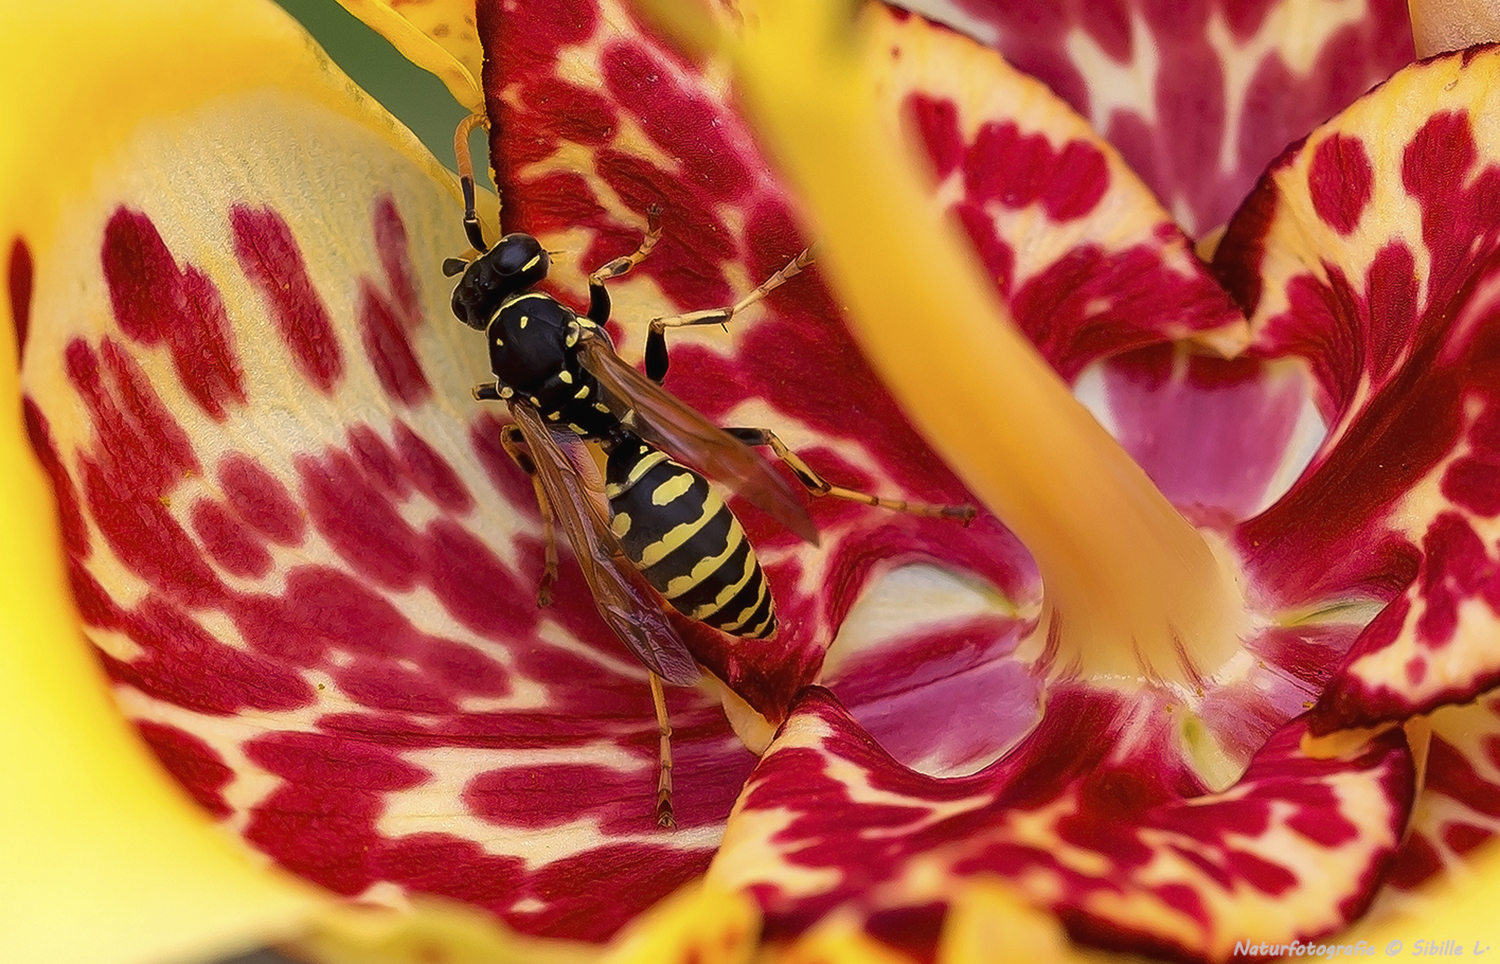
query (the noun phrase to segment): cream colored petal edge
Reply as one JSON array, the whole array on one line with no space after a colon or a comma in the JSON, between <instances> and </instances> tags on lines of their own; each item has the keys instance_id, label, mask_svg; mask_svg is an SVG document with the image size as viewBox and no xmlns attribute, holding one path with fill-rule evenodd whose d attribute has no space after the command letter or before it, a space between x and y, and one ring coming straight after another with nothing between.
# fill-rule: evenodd
<instances>
[{"instance_id":1,"label":"cream colored petal edge","mask_svg":"<svg viewBox=\"0 0 1500 964\"><path fill-rule=\"evenodd\" d=\"M460 104L474 112L483 112L484 103L479 81L484 55L476 32L474 3L469 0L442 0L436 3L394 4L378 0L338 0L345 9L381 35L411 62L437 76Z\"/></svg>"},{"instance_id":2,"label":"cream colored petal edge","mask_svg":"<svg viewBox=\"0 0 1500 964\"><path fill-rule=\"evenodd\" d=\"M0 570L0 765L6 784L0 807L0 959L42 964L159 964L205 960L294 936L331 906L325 894L275 872L221 833L162 771L118 713L84 639L66 581L53 497L21 430L13 304L7 296L0 331L0 392L12 412L0 422L0 525L5 533ZM0 253L8 257L18 239L34 252L50 248L69 185L85 192L95 164L148 118L184 112L231 91L287 89L367 126L446 184L452 181L407 132L331 68L323 54L278 7L248 0L210 4L140 2L10 6L0 13L0 83L16 95L0 101Z\"/></svg>"},{"instance_id":3,"label":"cream colored petal edge","mask_svg":"<svg viewBox=\"0 0 1500 964\"><path fill-rule=\"evenodd\" d=\"M1491 42L1500 36L1500 3L1495 0L1409 0L1409 10L1416 49L1418 57L1425 57L1482 43Z\"/></svg>"}]
</instances>

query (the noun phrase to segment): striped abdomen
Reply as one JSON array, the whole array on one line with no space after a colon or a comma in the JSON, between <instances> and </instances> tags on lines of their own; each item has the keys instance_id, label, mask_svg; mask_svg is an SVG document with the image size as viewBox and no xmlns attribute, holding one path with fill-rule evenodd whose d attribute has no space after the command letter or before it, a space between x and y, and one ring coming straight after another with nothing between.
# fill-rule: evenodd
<instances>
[{"instance_id":1,"label":"striped abdomen","mask_svg":"<svg viewBox=\"0 0 1500 964\"><path fill-rule=\"evenodd\" d=\"M768 638L777 626L769 588L755 553L738 520L702 476L631 436L611 450L606 471L606 490L613 515L611 526L629 557L655 589L681 613L731 635L753 638Z\"/></svg>"}]
</instances>

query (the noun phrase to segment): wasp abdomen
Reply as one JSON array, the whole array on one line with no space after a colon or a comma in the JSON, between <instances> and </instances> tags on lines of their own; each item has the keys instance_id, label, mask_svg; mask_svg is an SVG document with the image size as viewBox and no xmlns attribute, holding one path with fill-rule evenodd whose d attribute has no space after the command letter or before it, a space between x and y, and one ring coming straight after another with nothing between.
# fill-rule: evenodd
<instances>
[{"instance_id":1,"label":"wasp abdomen","mask_svg":"<svg viewBox=\"0 0 1500 964\"><path fill-rule=\"evenodd\" d=\"M606 490L613 516L611 525L627 554L653 587L681 614L729 634L749 638L765 638L775 631L776 622L770 591L756 554L738 520L702 475L632 437L616 445L610 454L606 474Z\"/></svg>"}]
</instances>

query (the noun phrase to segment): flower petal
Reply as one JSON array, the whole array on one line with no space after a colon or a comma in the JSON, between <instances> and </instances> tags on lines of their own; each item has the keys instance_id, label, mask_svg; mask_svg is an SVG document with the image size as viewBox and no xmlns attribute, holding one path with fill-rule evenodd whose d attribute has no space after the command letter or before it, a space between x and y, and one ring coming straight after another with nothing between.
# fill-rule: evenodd
<instances>
[{"instance_id":1,"label":"flower petal","mask_svg":"<svg viewBox=\"0 0 1500 964\"><path fill-rule=\"evenodd\" d=\"M498 78L491 92L492 150L506 203L506 227L539 233L548 248L579 252L584 270L631 249L640 235L641 212L654 202L667 206L665 239L633 275L612 288L625 356L640 352L638 319L726 303L777 269L802 243L788 199L753 142L716 62L693 62L662 48L613 3L578 3L510 23L502 11L480 16ZM993 282L1014 296L1020 321L1048 357L1070 376L1101 356L1189 335L1229 351L1243 339L1242 317L1194 255L1188 242L1113 153L1049 93L970 41L918 19L878 18L881 48L891 50L883 88L892 124L904 119L921 138L937 176L934 200L978 242ZM963 495L917 439L855 351L832 300L804 274L723 333L673 332L675 357L687 359L693 377L674 376L668 387L711 416L743 422L747 411L783 432L794 449L823 446L848 473L874 476L879 491L916 491L922 498L961 502ZM881 557L899 566L929 558L989 579L1012 601L1034 597L1036 582L1015 543L987 522L960 533L949 523L894 518L857 507L816 506L822 550L799 547L774 529L746 523L768 561L771 584L785 618L776 644L725 648L722 639L698 639L700 660L773 720L799 685L813 679L824 648ZM580 271L562 284L581 302ZM919 720L905 720L912 734L933 732ZM852 700L863 720L869 701Z\"/></svg>"},{"instance_id":2,"label":"flower petal","mask_svg":"<svg viewBox=\"0 0 1500 964\"><path fill-rule=\"evenodd\" d=\"M1276 606L1313 607L1361 598L1392 603L1367 629L1320 700L1311 725L1319 732L1407 717L1445 703L1465 702L1500 680L1500 660L1490 642L1500 617L1500 578L1494 575L1500 550L1500 395L1500 342L1491 323L1500 211L1500 147L1476 119L1495 107L1494 83L1500 55L1472 51L1427 62L1403 72L1316 133L1276 165L1225 235L1215 263L1253 312L1258 354L1299 356L1310 367L1331 432L1306 473L1279 503L1239 528L1237 539L1261 593Z\"/></svg>"},{"instance_id":3,"label":"flower petal","mask_svg":"<svg viewBox=\"0 0 1500 964\"><path fill-rule=\"evenodd\" d=\"M408 59L441 79L458 102L474 112L483 108L480 84L483 53L475 27L475 5L473 0L424 0L418 3L384 0L339 0L342 6L384 37Z\"/></svg>"},{"instance_id":4,"label":"flower petal","mask_svg":"<svg viewBox=\"0 0 1500 964\"><path fill-rule=\"evenodd\" d=\"M410 895L437 895L483 907L524 933L601 940L705 868L752 758L730 731L714 698L689 689L669 694L677 736L679 833L659 832L654 819L658 735L645 672L599 619L575 569L567 568L550 611L534 604L543 551L532 487L499 447L499 423L471 400L468 388L485 377L485 350L451 314L440 261L466 248L455 181L397 124L352 87L281 13L244 14L257 29L224 48L183 41L177 20L212 33L212 23L165 8L133 29L178 39L166 49L114 45L69 76L65 99L25 110L26 152L16 151L15 227L33 270L21 379L30 438L59 495L74 594L125 711L203 808L282 866L341 895L401 908ZM121 86L134 75L162 80Z\"/></svg>"},{"instance_id":5,"label":"flower petal","mask_svg":"<svg viewBox=\"0 0 1500 964\"><path fill-rule=\"evenodd\" d=\"M960 27L997 48L1014 66L1048 84L1113 144L1188 231L1203 234L1227 220L1277 151L1413 59L1407 4L1394 0L1350 4L1341 0L1297 0L1225 5L1204 1L1167 4L1122 0L1101 3L1082 0L954 0Z\"/></svg>"},{"instance_id":6,"label":"flower petal","mask_svg":"<svg viewBox=\"0 0 1500 964\"><path fill-rule=\"evenodd\" d=\"M798 932L830 913L858 913L876 935L899 918L904 942L928 946L963 878L999 874L1022 883L1032 899L1060 914L1074 937L1156 955L1223 961L1239 939L1302 940L1341 930L1366 907L1400 838L1414 792L1413 762L1400 730L1392 730L1336 758L1312 759L1299 749L1303 726L1289 726L1267 742L1239 783L1220 793L1203 793L1184 769L1160 716L1142 713L1101 733L1097 727L1117 711L1110 700L1084 691L1054 693L1039 728L999 764L973 777L938 781L906 771L873 745L830 694L815 688L806 694L745 788L709 880L751 890L765 907L767 937Z\"/></svg>"},{"instance_id":7,"label":"flower petal","mask_svg":"<svg viewBox=\"0 0 1500 964\"><path fill-rule=\"evenodd\" d=\"M936 198L965 231L1026 334L1059 373L1071 381L1088 363L1133 349L1192 338L1224 351L1237 349L1243 336L1241 314L1199 263L1188 240L1111 146L1037 81L1011 68L989 51L921 19L871 15L871 48L891 51L881 68L883 101L892 116L906 119L917 134L937 177Z\"/></svg>"},{"instance_id":8,"label":"flower petal","mask_svg":"<svg viewBox=\"0 0 1500 964\"><path fill-rule=\"evenodd\" d=\"M1431 909L1436 881L1466 887L1474 881L1468 863L1500 830L1500 701L1492 697L1466 706L1440 708L1430 717L1431 737L1424 761L1422 791L1412 815L1411 826L1394 863L1388 887L1372 910L1372 916L1381 917L1400 910Z\"/></svg>"},{"instance_id":9,"label":"flower petal","mask_svg":"<svg viewBox=\"0 0 1500 964\"><path fill-rule=\"evenodd\" d=\"M1184 346L1166 345L1114 357L1080 376L1078 394L1173 504L1200 524L1216 529L1258 513L1284 494L1305 466L1328 430L1311 399L1312 383L1304 367L1293 361L1238 358L1229 360L1199 354Z\"/></svg>"},{"instance_id":10,"label":"flower petal","mask_svg":"<svg viewBox=\"0 0 1500 964\"><path fill-rule=\"evenodd\" d=\"M583 0L514 14L501 7L480 9L480 25L494 69L488 91L493 161L505 203L505 229L536 233L549 249L566 251L566 262L550 279L573 304L584 304L586 272L638 245L648 206L665 206L663 240L630 276L611 284L613 337L627 359L640 358L647 319L729 304L783 267L806 243L788 196L760 154L717 68L688 62L642 30L620 3ZM967 500L956 480L926 448L858 354L814 265L726 327L673 329L669 334L674 368L666 387L722 424L766 426L836 484L900 498L954 504ZM816 675L825 650L861 587L886 570L885 560L942 559L1009 588L1025 583L1013 542L991 519L964 530L951 520L898 515L824 498L811 507L822 545L809 548L753 510L741 514L774 593L781 626L774 641L744 642L690 627L685 630L699 660L763 715L778 721L794 693Z\"/></svg>"},{"instance_id":11,"label":"flower petal","mask_svg":"<svg viewBox=\"0 0 1500 964\"><path fill-rule=\"evenodd\" d=\"M80 518L66 506L59 521L44 477L15 417L0 434L7 559L0 582L0 763L6 775L6 792L0 795L0 900L4 906L6 955L28 961L121 961L198 959L293 935L326 906L316 891L264 869L227 841L159 770L108 700L94 660L80 645L79 617L67 595L63 543L78 537ZM224 77L245 70L247 55L267 47L306 49L281 12L255 4L188 5L135 4L127 11L108 3L8 9L0 20L0 76L9 90L36 92L0 103L0 236L8 278L0 392L19 403L18 359L51 321L48 304L80 256L55 206L60 185L76 196L87 192L98 154L114 153L143 103L204 103L221 93ZM120 78L138 76L146 63L154 85L120 84Z\"/></svg>"}]
</instances>

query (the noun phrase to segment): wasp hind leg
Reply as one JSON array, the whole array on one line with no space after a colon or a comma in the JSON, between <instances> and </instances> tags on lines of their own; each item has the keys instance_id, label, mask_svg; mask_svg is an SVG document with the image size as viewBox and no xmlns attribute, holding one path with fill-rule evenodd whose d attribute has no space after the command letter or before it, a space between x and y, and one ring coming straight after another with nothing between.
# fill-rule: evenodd
<instances>
[{"instance_id":1,"label":"wasp hind leg","mask_svg":"<svg viewBox=\"0 0 1500 964\"><path fill-rule=\"evenodd\" d=\"M685 327L728 323L737 314L761 300L784 283L799 274L814 261L813 247L808 247L803 250L786 265L744 297L732 305L655 319L651 322L647 340L645 356L647 376L659 384L663 382L669 366L664 329L671 327Z\"/></svg>"},{"instance_id":2,"label":"wasp hind leg","mask_svg":"<svg viewBox=\"0 0 1500 964\"><path fill-rule=\"evenodd\" d=\"M813 497L827 496L914 515L957 519L967 526L976 516L976 509L969 505L947 505L912 502L873 495L831 484L792 451L771 430L760 428L725 428L724 431L749 445L769 447L774 455L791 469L798 480Z\"/></svg>"},{"instance_id":3,"label":"wasp hind leg","mask_svg":"<svg viewBox=\"0 0 1500 964\"><path fill-rule=\"evenodd\" d=\"M552 587L557 579L559 568L555 520L551 505L521 431L513 425L502 430L501 441L502 447L510 457L530 478L537 499L543 525L545 552L544 570L537 589L537 606L542 607L550 606L552 599Z\"/></svg>"},{"instance_id":4,"label":"wasp hind leg","mask_svg":"<svg viewBox=\"0 0 1500 964\"><path fill-rule=\"evenodd\" d=\"M662 231L661 224L662 206L653 204L647 210L647 230L639 247L632 254L613 259L597 269L589 275L590 304L587 314L588 319L598 325L603 325L608 321L611 309L610 297L604 283L626 274L647 257L660 239Z\"/></svg>"},{"instance_id":5,"label":"wasp hind leg","mask_svg":"<svg viewBox=\"0 0 1500 964\"><path fill-rule=\"evenodd\" d=\"M659 732L659 766L656 811L657 826L667 829L675 829L676 823L672 801L672 762L671 737L673 732L670 723L661 679L653 672L649 672L649 679Z\"/></svg>"}]
</instances>

